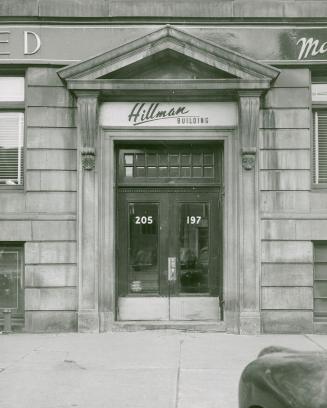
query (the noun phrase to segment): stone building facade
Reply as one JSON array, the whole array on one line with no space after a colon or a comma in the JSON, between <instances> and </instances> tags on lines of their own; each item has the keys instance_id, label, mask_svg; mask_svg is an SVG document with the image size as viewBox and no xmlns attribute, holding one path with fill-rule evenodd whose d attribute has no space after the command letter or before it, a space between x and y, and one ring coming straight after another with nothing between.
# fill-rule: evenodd
<instances>
[{"instance_id":1,"label":"stone building facade","mask_svg":"<svg viewBox=\"0 0 327 408\"><path fill-rule=\"evenodd\" d=\"M195 327L239 333L325 333L327 329L327 148L327 30L324 26L327 7L322 1L263 1L235 0L194 2L170 1L83 1L11 0L0 3L0 310L10 310L14 329L30 332L67 331L104 331L119 327Z\"/></svg>"}]
</instances>

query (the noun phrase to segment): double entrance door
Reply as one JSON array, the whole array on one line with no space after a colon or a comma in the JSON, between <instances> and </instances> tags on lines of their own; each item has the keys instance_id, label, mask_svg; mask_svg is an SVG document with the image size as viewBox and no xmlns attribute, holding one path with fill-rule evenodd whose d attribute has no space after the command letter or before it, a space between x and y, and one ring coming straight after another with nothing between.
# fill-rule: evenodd
<instances>
[{"instance_id":1,"label":"double entrance door","mask_svg":"<svg viewBox=\"0 0 327 408\"><path fill-rule=\"evenodd\" d=\"M221 280L221 230L221 221L219 215L219 193L184 188L182 192L158 188L154 193L147 189L118 193L118 283L119 287L118 308L118 319L123 320L220 320L222 311L220 310L222 281Z\"/></svg>"},{"instance_id":2,"label":"double entrance door","mask_svg":"<svg viewBox=\"0 0 327 408\"><path fill-rule=\"evenodd\" d=\"M219 195L218 190L189 187L171 189L162 187L154 189L149 188L137 189L120 189L118 193L118 244L117 248L118 274L118 320L221 320L222 286L221 264L222 260L221 245L221 225Z\"/></svg>"}]
</instances>

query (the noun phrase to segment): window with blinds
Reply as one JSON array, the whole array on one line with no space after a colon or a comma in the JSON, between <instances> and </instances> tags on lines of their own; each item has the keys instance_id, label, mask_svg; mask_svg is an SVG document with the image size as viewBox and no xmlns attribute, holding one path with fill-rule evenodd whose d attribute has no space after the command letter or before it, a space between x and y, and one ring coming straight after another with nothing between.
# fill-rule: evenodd
<instances>
[{"instance_id":1,"label":"window with blinds","mask_svg":"<svg viewBox=\"0 0 327 408\"><path fill-rule=\"evenodd\" d=\"M316 184L327 183L327 109L318 109L313 111L313 157L312 161L313 165L313 182Z\"/></svg>"},{"instance_id":2,"label":"window with blinds","mask_svg":"<svg viewBox=\"0 0 327 408\"><path fill-rule=\"evenodd\" d=\"M11 185L19 185L23 184L23 153L24 119L24 114L21 112L0 112L0 184Z\"/></svg>"},{"instance_id":3,"label":"window with blinds","mask_svg":"<svg viewBox=\"0 0 327 408\"><path fill-rule=\"evenodd\" d=\"M22 111L24 108L24 77L0 77L0 186L9 186L22 185L24 176L24 112Z\"/></svg>"}]
</instances>

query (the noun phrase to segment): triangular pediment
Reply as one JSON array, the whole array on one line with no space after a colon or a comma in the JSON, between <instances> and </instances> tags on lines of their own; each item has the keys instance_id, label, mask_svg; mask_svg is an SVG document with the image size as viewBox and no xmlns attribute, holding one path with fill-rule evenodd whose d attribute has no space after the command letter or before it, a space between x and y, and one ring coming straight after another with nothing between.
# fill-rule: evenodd
<instances>
[{"instance_id":1,"label":"triangular pediment","mask_svg":"<svg viewBox=\"0 0 327 408\"><path fill-rule=\"evenodd\" d=\"M181 79L213 79L236 78L235 76L192 58L188 57L170 49L166 49L155 54L149 56L135 63L126 66L108 74L101 79L104 79Z\"/></svg>"},{"instance_id":2,"label":"triangular pediment","mask_svg":"<svg viewBox=\"0 0 327 408\"><path fill-rule=\"evenodd\" d=\"M268 65L263 64L245 56L208 41L204 40L168 25L160 29L126 44L84 61L62 69L58 71L61 78L66 80L129 79L237 79L249 80L262 79L272 80L278 76L279 70Z\"/></svg>"}]
</instances>

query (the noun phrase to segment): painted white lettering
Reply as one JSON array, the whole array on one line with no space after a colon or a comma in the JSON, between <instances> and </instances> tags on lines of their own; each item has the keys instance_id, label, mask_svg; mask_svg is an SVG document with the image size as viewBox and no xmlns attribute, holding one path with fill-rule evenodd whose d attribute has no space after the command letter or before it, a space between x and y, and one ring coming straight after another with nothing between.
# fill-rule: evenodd
<instances>
[{"instance_id":1,"label":"painted white lettering","mask_svg":"<svg viewBox=\"0 0 327 408\"><path fill-rule=\"evenodd\" d=\"M39 35L32 31L24 31L24 55L32 55L36 53L40 50L41 46L41 40L39 36ZM34 38L35 46L34 44L34 49L30 49L29 44L29 38Z\"/></svg>"},{"instance_id":2,"label":"painted white lettering","mask_svg":"<svg viewBox=\"0 0 327 408\"><path fill-rule=\"evenodd\" d=\"M321 44L320 43L318 39L302 37L298 40L296 44L301 46L301 48L298 57L299 60L318 55L319 54L323 54L327 52L327 42L325 42Z\"/></svg>"},{"instance_id":3,"label":"painted white lettering","mask_svg":"<svg viewBox=\"0 0 327 408\"><path fill-rule=\"evenodd\" d=\"M319 42L318 40L314 40L312 37L308 39L304 37L303 37L298 40L296 44L301 44L301 49L299 54L298 59L307 58L310 53L315 56L319 53L318 48Z\"/></svg>"},{"instance_id":4,"label":"painted white lettering","mask_svg":"<svg viewBox=\"0 0 327 408\"><path fill-rule=\"evenodd\" d=\"M9 43L9 41L10 31L0 31L0 45ZM8 51L0 51L0 55L10 55L10 52Z\"/></svg>"}]
</instances>

